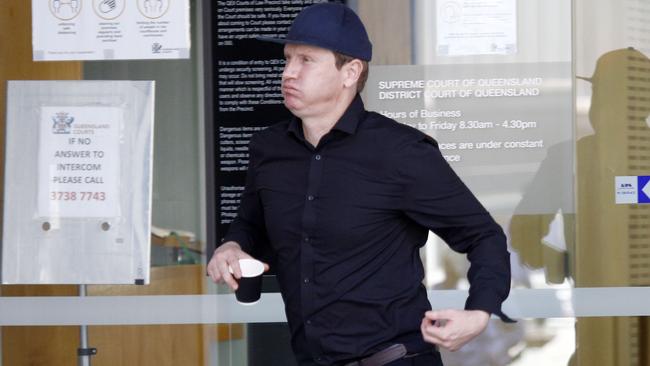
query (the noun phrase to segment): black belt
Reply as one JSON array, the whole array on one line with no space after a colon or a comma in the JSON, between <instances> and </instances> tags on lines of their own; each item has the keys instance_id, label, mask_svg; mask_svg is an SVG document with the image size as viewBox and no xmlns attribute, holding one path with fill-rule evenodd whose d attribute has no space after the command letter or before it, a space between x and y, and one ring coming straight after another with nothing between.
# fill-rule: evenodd
<instances>
[{"instance_id":1,"label":"black belt","mask_svg":"<svg viewBox=\"0 0 650 366\"><path fill-rule=\"evenodd\" d=\"M357 361L351 362L344 365L346 366L382 366L396 360L402 359L407 353L406 347L402 344L395 344L370 356Z\"/></svg>"}]
</instances>

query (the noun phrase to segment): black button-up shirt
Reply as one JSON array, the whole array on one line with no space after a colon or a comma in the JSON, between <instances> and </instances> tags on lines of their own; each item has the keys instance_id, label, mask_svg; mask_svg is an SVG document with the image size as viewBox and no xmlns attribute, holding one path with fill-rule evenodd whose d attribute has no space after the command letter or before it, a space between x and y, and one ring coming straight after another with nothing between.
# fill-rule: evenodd
<instances>
[{"instance_id":1,"label":"black button-up shirt","mask_svg":"<svg viewBox=\"0 0 650 366\"><path fill-rule=\"evenodd\" d=\"M425 244L429 229L440 236L456 251L467 254L471 264L468 276L471 286L466 308L483 310L504 317L500 309L509 292L510 282L509 256L503 232L452 170L442 156L434 140L417 130L365 109L358 95L342 117L315 147L305 140L300 119L296 118L270 127L254 135L250 144L250 165L238 215L225 238L239 243L243 250L250 252L256 243L269 242L277 257L277 274L292 336L292 345L301 364L330 364L371 354L397 342L405 343L411 352L426 349L420 333L420 324L425 311L431 309L423 283L424 271L418 250Z\"/></svg>"}]
</instances>

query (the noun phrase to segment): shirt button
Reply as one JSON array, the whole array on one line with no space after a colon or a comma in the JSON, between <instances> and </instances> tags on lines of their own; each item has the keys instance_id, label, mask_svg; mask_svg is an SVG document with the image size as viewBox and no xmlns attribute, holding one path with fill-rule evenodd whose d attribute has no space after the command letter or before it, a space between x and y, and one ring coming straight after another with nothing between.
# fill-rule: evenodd
<instances>
[{"instance_id":1,"label":"shirt button","mask_svg":"<svg viewBox=\"0 0 650 366\"><path fill-rule=\"evenodd\" d=\"M304 278L303 282L306 284L308 284L310 281L308 277L307 277L305 278Z\"/></svg>"},{"instance_id":2,"label":"shirt button","mask_svg":"<svg viewBox=\"0 0 650 366\"><path fill-rule=\"evenodd\" d=\"M316 357L315 361L316 360L318 362L322 362L323 358L322 360L322 357Z\"/></svg>"},{"instance_id":3,"label":"shirt button","mask_svg":"<svg viewBox=\"0 0 650 366\"><path fill-rule=\"evenodd\" d=\"M310 195L309 194L308 199L309 201L313 201L314 200L314 196Z\"/></svg>"},{"instance_id":4,"label":"shirt button","mask_svg":"<svg viewBox=\"0 0 650 366\"><path fill-rule=\"evenodd\" d=\"M312 323L312 321L311 320L307 320L306 323L307 325L311 325Z\"/></svg>"},{"instance_id":5,"label":"shirt button","mask_svg":"<svg viewBox=\"0 0 650 366\"><path fill-rule=\"evenodd\" d=\"M309 242L310 240L310 238L309 237L305 237L304 240L305 242Z\"/></svg>"},{"instance_id":6,"label":"shirt button","mask_svg":"<svg viewBox=\"0 0 650 366\"><path fill-rule=\"evenodd\" d=\"M318 154L316 155L315 156L316 161L317 160L321 160L321 156L322 155Z\"/></svg>"}]
</instances>

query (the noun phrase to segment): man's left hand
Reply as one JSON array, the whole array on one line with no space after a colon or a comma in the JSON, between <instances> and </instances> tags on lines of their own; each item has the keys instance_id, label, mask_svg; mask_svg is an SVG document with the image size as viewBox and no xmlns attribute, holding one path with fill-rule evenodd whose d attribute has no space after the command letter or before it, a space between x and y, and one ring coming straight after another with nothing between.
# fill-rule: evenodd
<instances>
[{"instance_id":1,"label":"man's left hand","mask_svg":"<svg viewBox=\"0 0 650 366\"><path fill-rule=\"evenodd\" d=\"M439 346L450 351L455 351L459 349L464 345L477 336L486 328L490 316L487 312L479 310L461 310L447 309L449 310L427 311L421 323L421 331L425 341Z\"/></svg>"}]
</instances>

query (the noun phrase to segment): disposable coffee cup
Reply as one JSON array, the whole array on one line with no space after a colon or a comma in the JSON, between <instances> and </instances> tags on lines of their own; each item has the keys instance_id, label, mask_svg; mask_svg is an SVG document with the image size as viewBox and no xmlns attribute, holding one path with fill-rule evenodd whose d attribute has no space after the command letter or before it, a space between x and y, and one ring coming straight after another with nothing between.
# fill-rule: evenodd
<instances>
[{"instance_id":1,"label":"disposable coffee cup","mask_svg":"<svg viewBox=\"0 0 650 366\"><path fill-rule=\"evenodd\" d=\"M258 302L261 296L262 276L264 269L263 263L254 259L240 259L239 263L242 275L241 279L237 279L238 283L238 287L235 293L236 298L238 302L243 305L253 305Z\"/></svg>"}]
</instances>

